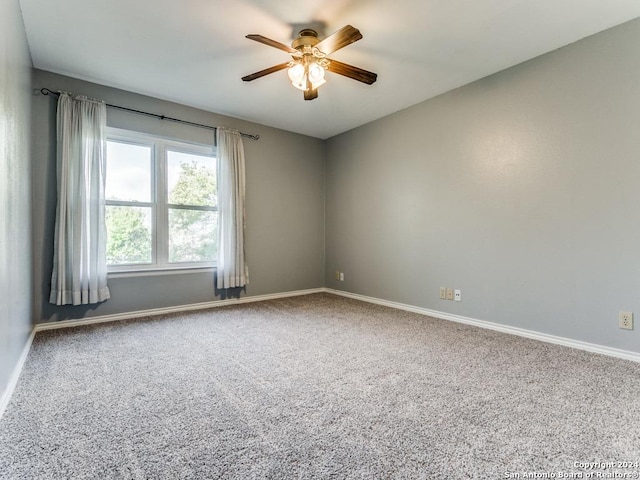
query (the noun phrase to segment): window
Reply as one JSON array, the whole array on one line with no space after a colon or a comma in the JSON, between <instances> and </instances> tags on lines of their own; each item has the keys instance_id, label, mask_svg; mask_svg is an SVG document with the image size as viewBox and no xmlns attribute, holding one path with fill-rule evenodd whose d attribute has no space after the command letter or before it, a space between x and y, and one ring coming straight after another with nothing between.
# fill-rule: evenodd
<instances>
[{"instance_id":1,"label":"window","mask_svg":"<svg viewBox=\"0 0 640 480\"><path fill-rule=\"evenodd\" d=\"M181 142L109 128L107 136L106 216L107 232L107 261L110 271L117 271L169 269L213 266L217 251L216 229L217 225L216 163L213 147Z\"/></svg>"}]
</instances>

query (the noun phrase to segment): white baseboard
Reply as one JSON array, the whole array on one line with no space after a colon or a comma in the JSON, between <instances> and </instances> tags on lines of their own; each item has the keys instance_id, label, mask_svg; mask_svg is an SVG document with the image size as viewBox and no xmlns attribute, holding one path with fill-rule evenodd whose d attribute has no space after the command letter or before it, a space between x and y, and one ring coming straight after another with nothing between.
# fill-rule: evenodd
<instances>
[{"instance_id":1,"label":"white baseboard","mask_svg":"<svg viewBox=\"0 0 640 480\"><path fill-rule=\"evenodd\" d=\"M25 363L33 341L36 332L33 330L30 334L18 360L9 378L9 381L4 391L0 397L0 419L1 419L8 405L16 386L23 367Z\"/></svg>"},{"instance_id":2,"label":"white baseboard","mask_svg":"<svg viewBox=\"0 0 640 480\"><path fill-rule=\"evenodd\" d=\"M34 330L28 344L30 346L34 333L39 331L139 318L186 311L192 311L224 306L257 302L325 292L366 302L421 314L436 318L475 326L545 342L610 356L640 363L640 353L615 348L529 330L453 314L400 303L329 288L316 288L311 289L222 300L123 313L99 316L84 319L42 323L35 325ZM4 403L8 403L6 392L0 400L0 414ZM26 346L20 365L20 369L29 350ZM18 381L16 373L14 382Z\"/></svg>"},{"instance_id":3,"label":"white baseboard","mask_svg":"<svg viewBox=\"0 0 640 480\"><path fill-rule=\"evenodd\" d=\"M207 309L217 307L257 302L325 292L325 288L312 289L270 294L227 299L215 301L143 310L123 313L98 316L88 318L73 320L68 320L36 324L34 328L34 332L86 325L148 317L166 314Z\"/></svg>"},{"instance_id":4,"label":"white baseboard","mask_svg":"<svg viewBox=\"0 0 640 480\"><path fill-rule=\"evenodd\" d=\"M466 324L541 341L610 356L640 363L640 353L590 343L529 330L462 316L395 302L333 289L325 289L326 292L366 302L426 315L435 318Z\"/></svg>"}]
</instances>

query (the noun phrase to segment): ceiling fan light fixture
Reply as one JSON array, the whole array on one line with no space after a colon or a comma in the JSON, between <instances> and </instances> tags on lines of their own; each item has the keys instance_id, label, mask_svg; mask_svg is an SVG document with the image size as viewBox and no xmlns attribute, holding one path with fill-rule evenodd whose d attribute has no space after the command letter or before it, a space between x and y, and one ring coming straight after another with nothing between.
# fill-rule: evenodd
<instances>
[{"instance_id":1,"label":"ceiling fan light fixture","mask_svg":"<svg viewBox=\"0 0 640 480\"><path fill-rule=\"evenodd\" d=\"M310 82L312 89L316 89L325 84L326 80L324 79L325 71L323 67L317 63L313 62L305 66L303 63L296 63L289 68L287 73L292 85L296 88L303 91L308 91Z\"/></svg>"}]
</instances>

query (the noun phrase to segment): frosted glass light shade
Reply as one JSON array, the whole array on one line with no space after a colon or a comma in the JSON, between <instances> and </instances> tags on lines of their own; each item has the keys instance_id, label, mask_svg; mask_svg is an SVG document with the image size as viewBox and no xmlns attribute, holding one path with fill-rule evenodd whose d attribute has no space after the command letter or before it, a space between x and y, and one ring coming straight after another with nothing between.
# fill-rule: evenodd
<instances>
[{"instance_id":1,"label":"frosted glass light shade","mask_svg":"<svg viewBox=\"0 0 640 480\"><path fill-rule=\"evenodd\" d=\"M288 77L292 83L300 83L305 75L305 70L303 65L298 63L294 65L288 69Z\"/></svg>"},{"instance_id":2,"label":"frosted glass light shade","mask_svg":"<svg viewBox=\"0 0 640 480\"><path fill-rule=\"evenodd\" d=\"M313 84L319 83L324 79L325 73L324 69L320 65L316 63L312 63L309 67L308 71L309 79Z\"/></svg>"}]
</instances>

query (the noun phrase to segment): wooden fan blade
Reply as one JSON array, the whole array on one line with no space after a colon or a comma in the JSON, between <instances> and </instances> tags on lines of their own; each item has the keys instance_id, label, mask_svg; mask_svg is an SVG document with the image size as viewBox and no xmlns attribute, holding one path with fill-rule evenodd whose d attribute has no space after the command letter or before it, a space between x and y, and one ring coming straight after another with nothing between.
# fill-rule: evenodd
<instances>
[{"instance_id":1,"label":"wooden fan blade","mask_svg":"<svg viewBox=\"0 0 640 480\"><path fill-rule=\"evenodd\" d=\"M268 38L258 34L250 34L245 36L247 38L256 41L260 43L280 49L289 53L296 53L296 50L291 47L284 44Z\"/></svg>"},{"instance_id":2,"label":"wooden fan blade","mask_svg":"<svg viewBox=\"0 0 640 480\"><path fill-rule=\"evenodd\" d=\"M342 48L363 38L359 30L350 25L347 25L323 40L316 45L315 47L322 52L328 55Z\"/></svg>"},{"instance_id":3,"label":"wooden fan blade","mask_svg":"<svg viewBox=\"0 0 640 480\"><path fill-rule=\"evenodd\" d=\"M377 74L357 67L353 66L334 60L331 60L327 68L328 71L342 75L364 83L370 85L374 83L377 79Z\"/></svg>"},{"instance_id":4,"label":"wooden fan blade","mask_svg":"<svg viewBox=\"0 0 640 480\"><path fill-rule=\"evenodd\" d=\"M316 89L308 89L304 91L304 99L307 100L312 100L318 97L318 90Z\"/></svg>"},{"instance_id":5,"label":"wooden fan blade","mask_svg":"<svg viewBox=\"0 0 640 480\"><path fill-rule=\"evenodd\" d=\"M279 71L288 67L289 63L288 62L273 66L246 76L242 77L242 81L251 81L269 74Z\"/></svg>"}]
</instances>

